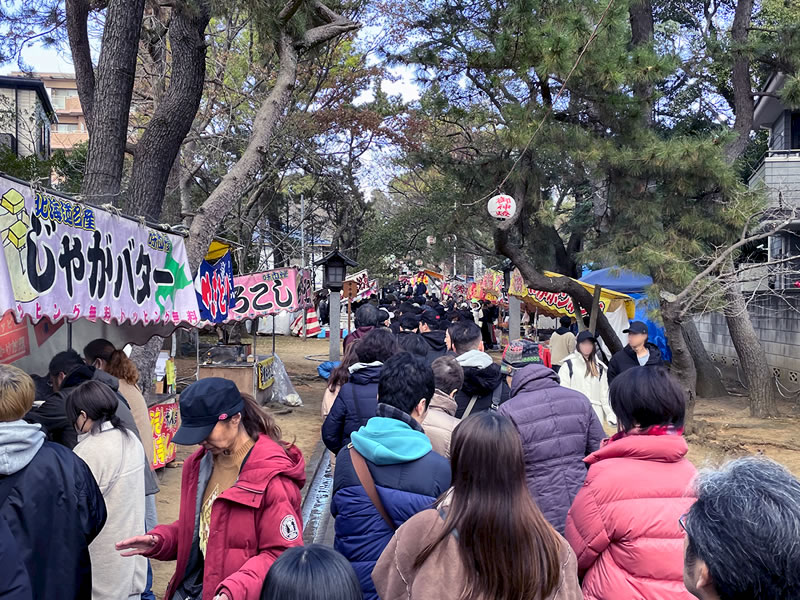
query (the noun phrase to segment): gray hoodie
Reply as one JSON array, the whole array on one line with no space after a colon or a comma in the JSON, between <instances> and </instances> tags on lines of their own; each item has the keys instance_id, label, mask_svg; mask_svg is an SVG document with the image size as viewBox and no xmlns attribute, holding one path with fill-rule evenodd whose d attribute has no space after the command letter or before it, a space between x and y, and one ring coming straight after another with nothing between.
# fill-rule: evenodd
<instances>
[{"instance_id":1,"label":"gray hoodie","mask_svg":"<svg viewBox=\"0 0 800 600\"><path fill-rule=\"evenodd\" d=\"M30 463L45 441L45 435L41 430L41 424L29 424L21 420L0 423L0 475L6 476L11 475L21 470Z\"/></svg>"}]
</instances>

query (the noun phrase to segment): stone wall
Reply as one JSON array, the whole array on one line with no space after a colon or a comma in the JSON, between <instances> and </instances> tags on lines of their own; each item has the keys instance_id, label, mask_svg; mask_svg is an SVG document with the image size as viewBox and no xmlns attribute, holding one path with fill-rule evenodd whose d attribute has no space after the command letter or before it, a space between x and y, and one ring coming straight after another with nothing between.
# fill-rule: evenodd
<instances>
[{"instance_id":1,"label":"stone wall","mask_svg":"<svg viewBox=\"0 0 800 600\"><path fill-rule=\"evenodd\" d=\"M785 383L800 383L800 293L788 292L781 296L770 294L752 299L749 307L751 319L764 348L768 364L772 367L775 374ZM723 315L719 313L710 313L697 318L696 322L699 333L713 361L729 366L738 366L738 359Z\"/></svg>"}]
</instances>

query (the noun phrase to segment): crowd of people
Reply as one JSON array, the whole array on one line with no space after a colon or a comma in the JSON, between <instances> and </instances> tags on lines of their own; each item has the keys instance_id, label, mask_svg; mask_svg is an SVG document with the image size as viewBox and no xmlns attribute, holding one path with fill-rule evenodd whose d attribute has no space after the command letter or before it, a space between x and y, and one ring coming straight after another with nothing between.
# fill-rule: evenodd
<instances>
[{"instance_id":1,"label":"crowd of people","mask_svg":"<svg viewBox=\"0 0 800 600\"><path fill-rule=\"evenodd\" d=\"M207 378L190 385L180 396L181 423L173 442L198 448L183 464L178 521L158 525L153 495L159 490L151 467L149 419L133 362L104 339L53 357L46 376L30 376L14 366L0 364L0 599L15 600L152 598L150 560L176 561L166 600L568 600L673 599L730 600L800 599L800 482L783 467L763 457L742 458L699 474L686 458L688 447L683 435L686 397L650 343L643 322L630 324L628 346L607 362L591 332L573 332L565 321L552 349L560 348L552 369L542 364L538 343L524 339L508 344L499 363L487 352L489 338L471 309L414 297L383 307L366 304L356 311L357 327L346 340L343 360L330 376L324 398L322 440L336 458L330 511L335 519L335 548L303 545L301 491L305 482L305 461L297 446L286 441L271 415L227 379Z\"/></svg>"}]
</instances>

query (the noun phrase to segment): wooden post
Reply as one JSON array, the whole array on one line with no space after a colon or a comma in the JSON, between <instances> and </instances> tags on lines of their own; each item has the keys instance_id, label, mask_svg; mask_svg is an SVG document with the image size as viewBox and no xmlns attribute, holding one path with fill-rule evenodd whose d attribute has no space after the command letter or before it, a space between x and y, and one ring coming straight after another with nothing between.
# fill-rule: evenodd
<instances>
[{"instance_id":1,"label":"wooden post","mask_svg":"<svg viewBox=\"0 0 800 600\"><path fill-rule=\"evenodd\" d=\"M509 297L509 317L508 321L509 325L509 343L519 339L520 335L521 317L521 302L518 297L511 295Z\"/></svg>"},{"instance_id":2,"label":"wooden post","mask_svg":"<svg viewBox=\"0 0 800 600\"><path fill-rule=\"evenodd\" d=\"M586 328L583 323L583 317L582 319L581 309L577 301L574 297L571 297L573 304L573 315L576 321L578 332L582 331Z\"/></svg>"},{"instance_id":3,"label":"wooden post","mask_svg":"<svg viewBox=\"0 0 800 600\"><path fill-rule=\"evenodd\" d=\"M602 287L597 284L594 288L593 300L591 305L590 322L589 329L594 336L596 332L596 326L600 309L600 300L602 291Z\"/></svg>"},{"instance_id":4,"label":"wooden post","mask_svg":"<svg viewBox=\"0 0 800 600\"><path fill-rule=\"evenodd\" d=\"M348 297L348 329L347 327L348 335L351 331L351 327L352 305L352 299Z\"/></svg>"}]
</instances>

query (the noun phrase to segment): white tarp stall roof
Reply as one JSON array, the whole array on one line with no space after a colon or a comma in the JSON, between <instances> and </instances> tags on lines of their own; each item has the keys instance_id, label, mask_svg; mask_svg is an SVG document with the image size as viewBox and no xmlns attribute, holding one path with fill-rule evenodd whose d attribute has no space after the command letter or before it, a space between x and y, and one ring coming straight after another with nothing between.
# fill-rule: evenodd
<instances>
[{"instance_id":1,"label":"white tarp stall roof","mask_svg":"<svg viewBox=\"0 0 800 600\"><path fill-rule=\"evenodd\" d=\"M54 353L67 349L67 327L58 327L65 322L72 323L72 346L80 351L85 343L97 337L105 337L119 346L126 343L143 344L154 335L168 336L178 327L195 327L199 319L199 311L183 238L108 210L86 204L45 189L34 189L19 180L0 174L0 239L3 245L0 264L0 362L12 362L31 372L41 372Z\"/></svg>"}]
</instances>

